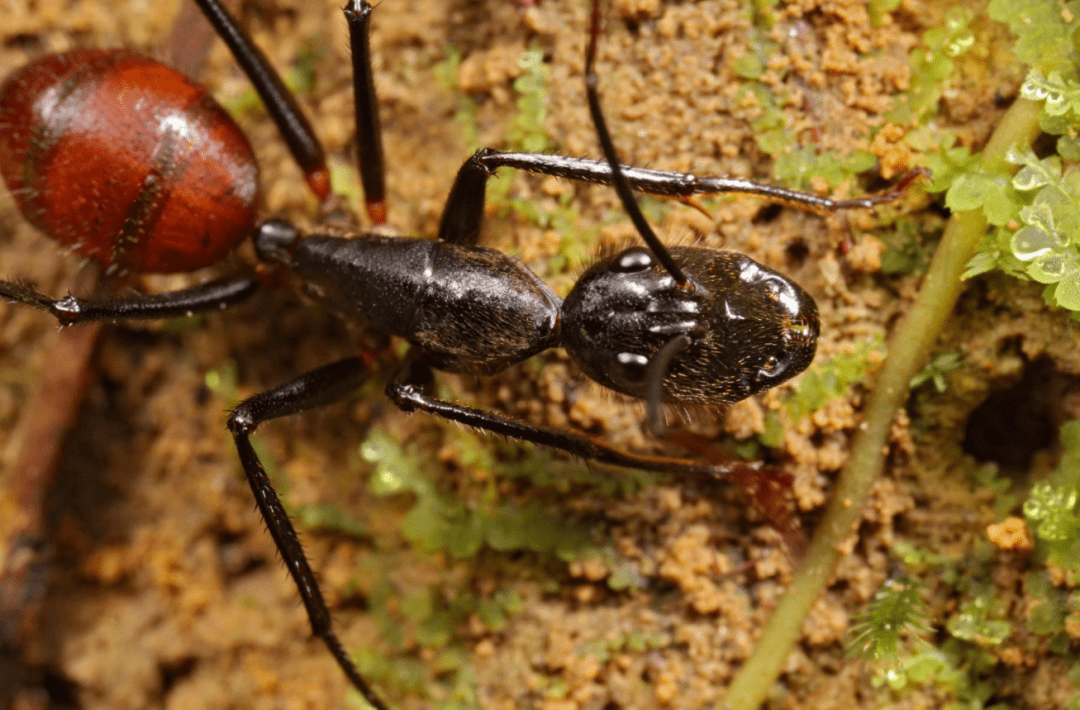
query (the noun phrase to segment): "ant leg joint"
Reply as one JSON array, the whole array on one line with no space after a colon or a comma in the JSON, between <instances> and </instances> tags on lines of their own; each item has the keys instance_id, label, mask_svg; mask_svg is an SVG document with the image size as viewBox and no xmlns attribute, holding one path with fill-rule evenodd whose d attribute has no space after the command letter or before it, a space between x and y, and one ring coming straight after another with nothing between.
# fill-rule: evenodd
<instances>
[{"instance_id":1,"label":"ant leg joint","mask_svg":"<svg viewBox=\"0 0 1080 710\"><path fill-rule=\"evenodd\" d=\"M470 163L474 166L485 171L489 176L495 174L498 166L489 165L489 159L494 158L498 158L502 153L489 147L483 147L476 151L470 159Z\"/></svg>"},{"instance_id":2,"label":"ant leg joint","mask_svg":"<svg viewBox=\"0 0 1080 710\"><path fill-rule=\"evenodd\" d=\"M349 22L364 22L368 20L373 10L373 6L365 0L351 0L349 4L344 9L344 14Z\"/></svg>"},{"instance_id":3,"label":"ant leg joint","mask_svg":"<svg viewBox=\"0 0 1080 710\"><path fill-rule=\"evenodd\" d=\"M226 425L228 430L235 435L240 436L248 436L254 432L258 425L258 422L254 416L244 408L244 402L235 410L233 410L229 417Z\"/></svg>"},{"instance_id":4,"label":"ant leg joint","mask_svg":"<svg viewBox=\"0 0 1080 710\"><path fill-rule=\"evenodd\" d=\"M412 361L405 364L390 380L385 391L387 396L395 406L407 413L411 413L419 409L423 409L424 402L429 398L434 386L434 374L430 366L416 361Z\"/></svg>"},{"instance_id":5,"label":"ant leg joint","mask_svg":"<svg viewBox=\"0 0 1080 710\"><path fill-rule=\"evenodd\" d=\"M259 225L252 237L257 256L261 261L286 265L290 265L292 251L300 237L299 231L293 224L281 219L270 219Z\"/></svg>"},{"instance_id":6,"label":"ant leg joint","mask_svg":"<svg viewBox=\"0 0 1080 710\"><path fill-rule=\"evenodd\" d=\"M82 313L82 308L80 300L70 294L64 298L56 301L49 306L49 310L57 319L63 328L78 321Z\"/></svg>"}]
</instances>

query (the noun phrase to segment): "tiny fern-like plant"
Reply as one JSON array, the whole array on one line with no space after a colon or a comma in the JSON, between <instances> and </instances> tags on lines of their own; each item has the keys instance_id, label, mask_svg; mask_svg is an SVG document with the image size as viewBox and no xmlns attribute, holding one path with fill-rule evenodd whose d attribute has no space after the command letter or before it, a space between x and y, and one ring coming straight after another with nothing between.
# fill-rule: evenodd
<instances>
[{"instance_id":1,"label":"tiny fern-like plant","mask_svg":"<svg viewBox=\"0 0 1080 710\"><path fill-rule=\"evenodd\" d=\"M901 578L887 580L879 589L854 627L854 637L849 647L849 653L871 660L885 660L897 658L901 650L901 643L905 634L919 637L929 631L927 608L920 595L921 586L913 580Z\"/></svg>"}]
</instances>

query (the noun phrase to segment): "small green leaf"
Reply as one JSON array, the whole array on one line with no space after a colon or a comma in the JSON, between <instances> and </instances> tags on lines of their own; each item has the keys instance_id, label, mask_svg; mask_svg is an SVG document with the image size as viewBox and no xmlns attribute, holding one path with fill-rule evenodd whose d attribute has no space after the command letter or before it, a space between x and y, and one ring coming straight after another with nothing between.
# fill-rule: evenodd
<instances>
[{"instance_id":1,"label":"small green leaf","mask_svg":"<svg viewBox=\"0 0 1080 710\"><path fill-rule=\"evenodd\" d=\"M1045 185L1049 182L1049 178L1044 171L1037 170L1031 167L1023 167L1013 178L1013 184L1016 189L1023 191L1029 191Z\"/></svg>"},{"instance_id":2,"label":"small green leaf","mask_svg":"<svg viewBox=\"0 0 1080 710\"><path fill-rule=\"evenodd\" d=\"M910 680L920 684L929 682L939 671L946 667L947 664L938 651L934 651L917 655L907 663L905 665L905 669Z\"/></svg>"},{"instance_id":3,"label":"small green leaf","mask_svg":"<svg viewBox=\"0 0 1080 710\"><path fill-rule=\"evenodd\" d=\"M1066 273L1070 259L1068 254L1055 251L1041 255L1028 265L1025 271L1034 281L1046 284L1057 283Z\"/></svg>"},{"instance_id":4,"label":"small green leaf","mask_svg":"<svg viewBox=\"0 0 1080 710\"><path fill-rule=\"evenodd\" d=\"M965 280L990 271L998 266L998 261L997 256L994 252L985 250L980 250L970 259L961 278Z\"/></svg>"},{"instance_id":5,"label":"small green leaf","mask_svg":"<svg viewBox=\"0 0 1080 710\"><path fill-rule=\"evenodd\" d=\"M404 516L401 526L402 534L412 543L429 552L433 552L442 549L446 543L449 526L443 514L442 506L431 498L425 497L418 500L417 504Z\"/></svg>"},{"instance_id":6,"label":"small green leaf","mask_svg":"<svg viewBox=\"0 0 1080 710\"><path fill-rule=\"evenodd\" d=\"M360 446L361 458L376 467L369 484L372 492L380 497L408 491L423 495L430 489L430 484L420 475L418 462L414 456L409 455L395 439L381 429L372 429L367 438Z\"/></svg>"},{"instance_id":7,"label":"small green leaf","mask_svg":"<svg viewBox=\"0 0 1080 710\"><path fill-rule=\"evenodd\" d=\"M1066 612L1064 605L1056 599L1052 598L1043 600L1032 607L1028 614L1027 627L1032 633L1047 636L1055 633L1063 629Z\"/></svg>"},{"instance_id":8,"label":"small green leaf","mask_svg":"<svg viewBox=\"0 0 1080 710\"><path fill-rule=\"evenodd\" d=\"M494 600L487 599L480 602L477 609L477 616L486 627L493 631L499 631L506 627L508 619L505 610L501 604Z\"/></svg>"},{"instance_id":9,"label":"small green leaf","mask_svg":"<svg viewBox=\"0 0 1080 710\"><path fill-rule=\"evenodd\" d=\"M1077 492L1049 483L1041 482L1033 486L1028 500L1024 502L1023 511L1025 516L1034 529L1036 536L1041 540L1052 542L1059 542L1067 540L1075 535L1080 524L1074 511L1077 501Z\"/></svg>"},{"instance_id":10,"label":"small green leaf","mask_svg":"<svg viewBox=\"0 0 1080 710\"><path fill-rule=\"evenodd\" d=\"M1066 451L1073 453L1080 453L1080 419L1076 419L1065 423L1059 428L1059 439L1062 446Z\"/></svg>"},{"instance_id":11,"label":"small green leaf","mask_svg":"<svg viewBox=\"0 0 1080 710\"><path fill-rule=\"evenodd\" d=\"M1070 665L1066 676L1069 682L1075 687L1080 688L1080 661L1074 660Z\"/></svg>"},{"instance_id":12,"label":"small green leaf","mask_svg":"<svg viewBox=\"0 0 1080 710\"><path fill-rule=\"evenodd\" d=\"M1074 161L1080 160L1080 137L1072 135L1063 135L1058 139L1057 148L1058 152L1064 159Z\"/></svg>"},{"instance_id":13,"label":"small green leaf","mask_svg":"<svg viewBox=\"0 0 1080 710\"><path fill-rule=\"evenodd\" d=\"M434 611L434 594L432 589L428 588L424 588L402 596L400 600L400 607L402 612L407 619L415 622L419 622L424 620L431 616Z\"/></svg>"},{"instance_id":14,"label":"small green leaf","mask_svg":"<svg viewBox=\"0 0 1080 710\"><path fill-rule=\"evenodd\" d=\"M1053 296L1058 306L1076 312L1080 312L1080 272L1074 270L1066 273L1056 285Z\"/></svg>"},{"instance_id":15,"label":"small green leaf","mask_svg":"<svg viewBox=\"0 0 1080 710\"><path fill-rule=\"evenodd\" d=\"M449 526L447 533L446 548L452 556L458 559L464 559L474 556L480 549L484 542L486 530L486 519L478 515L468 515L456 524Z\"/></svg>"},{"instance_id":16,"label":"small green leaf","mask_svg":"<svg viewBox=\"0 0 1080 710\"><path fill-rule=\"evenodd\" d=\"M983 173L963 173L956 178L946 196L946 205L952 210L962 212L982 208L986 201L1001 197L1002 189L994 177Z\"/></svg>"},{"instance_id":17,"label":"small green leaf","mask_svg":"<svg viewBox=\"0 0 1080 710\"><path fill-rule=\"evenodd\" d=\"M1045 112L1052 116L1061 116L1071 111L1076 113L1080 107L1080 83L1072 79L1064 79L1059 71L1051 71L1045 78L1037 69L1033 69L1022 84L1020 91L1022 97L1034 101L1045 101Z\"/></svg>"},{"instance_id":18,"label":"small green leaf","mask_svg":"<svg viewBox=\"0 0 1080 710\"><path fill-rule=\"evenodd\" d=\"M764 64L755 54L748 52L736 58L732 63L732 69L737 76L746 79L757 79L761 77L764 72Z\"/></svg>"},{"instance_id":19,"label":"small green leaf","mask_svg":"<svg viewBox=\"0 0 1080 710\"><path fill-rule=\"evenodd\" d=\"M332 503L321 503L312 505L303 506L298 510L293 511L303 527L313 531L326 531L345 535L356 538L368 538L369 534L366 527L360 519Z\"/></svg>"},{"instance_id":20,"label":"small green leaf","mask_svg":"<svg viewBox=\"0 0 1080 710\"><path fill-rule=\"evenodd\" d=\"M1026 225L1013 234L1010 244L1011 252L1022 261L1029 261L1046 254L1058 247L1057 241L1043 228L1033 225Z\"/></svg>"}]
</instances>

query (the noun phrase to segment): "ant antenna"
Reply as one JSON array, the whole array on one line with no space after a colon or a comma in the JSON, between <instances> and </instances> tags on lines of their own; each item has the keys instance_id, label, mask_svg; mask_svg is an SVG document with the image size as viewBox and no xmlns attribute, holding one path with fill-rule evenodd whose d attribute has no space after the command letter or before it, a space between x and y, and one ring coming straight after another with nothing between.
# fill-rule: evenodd
<instances>
[{"instance_id":1,"label":"ant antenna","mask_svg":"<svg viewBox=\"0 0 1080 710\"><path fill-rule=\"evenodd\" d=\"M598 92L598 79L594 69L594 63L598 40L600 17L599 0L593 0L590 35L585 58L585 86L590 111L604 155L610 166L612 174L612 182L624 207L635 227L654 255L671 275L680 287L693 289L693 286L654 232L641 212L629 184L624 175L601 109Z\"/></svg>"},{"instance_id":2,"label":"ant antenna","mask_svg":"<svg viewBox=\"0 0 1080 710\"><path fill-rule=\"evenodd\" d=\"M687 349L692 343L692 339L685 332L670 339L653 357L648 363L646 373L646 413L645 424L650 434L656 437L663 436L665 427L661 409L663 380L666 375L671 363L677 355Z\"/></svg>"},{"instance_id":3,"label":"ant antenna","mask_svg":"<svg viewBox=\"0 0 1080 710\"><path fill-rule=\"evenodd\" d=\"M590 111L604 155L609 164L612 174L612 183L624 207L635 227L654 255L675 280L679 287L693 290L694 286L656 235L642 213L622 169L600 105L598 90L598 79L594 69L600 23L600 0L593 0L589 41L587 47L585 61L585 81L587 98ZM647 366L646 383L646 428L655 436L662 436L664 429L663 416L661 412L663 380L674 358L692 344L689 334L683 333L672 338L652 357Z\"/></svg>"}]
</instances>

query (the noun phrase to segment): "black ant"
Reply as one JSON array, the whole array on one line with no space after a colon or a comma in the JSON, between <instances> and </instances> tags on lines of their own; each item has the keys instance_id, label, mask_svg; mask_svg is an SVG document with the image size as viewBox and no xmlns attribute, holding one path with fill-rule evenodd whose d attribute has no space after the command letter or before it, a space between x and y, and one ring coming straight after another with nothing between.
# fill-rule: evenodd
<instances>
[{"instance_id":1,"label":"black ant","mask_svg":"<svg viewBox=\"0 0 1080 710\"><path fill-rule=\"evenodd\" d=\"M743 181L621 167L603 118L593 66L598 35L598 9L595 3L585 72L590 109L605 161L481 150L464 163L451 189L436 241L361 235L345 237L306 234L284 220L267 220L254 229L252 240L261 262L290 270L309 294L344 315L410 341L414 355L386 387L389 398L404 411L422 410L469 426L556 448L586 459L620 466L708 476L726 475L730 468L721 464L641 455L618 450L581 433L543 427L433 398L433 369L477 375L493 375L547 348L563 346L587 376L607 388L645 402L650 429L662 429L662 404L730 404L784 382L804 369L813 358L819 326L816 307L810 296L786 277L740 254L693 247L665 247L652 231L633 198L633 190L680 198L724 192L751 193L818 211L871 206L893 198L898 191L859 200L836 201ZM486 180L501 167L614 186L646 246L634 246L594 263L563 301L516 259L480 246ZM369 376L369 363L356 356L324 366L240 403L228 420L246 476L269 529L299 589L313 628L353 683L376 708L386 707L357 671L332 629L328 610L287 517L252 446L250 436L261 422L327 405L354 392ZM131 202L138 210L98 242L93 234L53 235L115 271L169 271L213 264L237 239L223 236L226 247L212 247L210 239L166 253L147 239L146 215L155 215L159 199L176 175L165 146ZM50 298L15 282L0 282L0 295L51 312L63 326L97 320L154 319L222 309L248 299L261 285L260 276L244 274L170 293L114 299ZM275 75L215 0L198 0L262 94L317 196L328 194L318 142ZM370 5L355 1L346 12L352 28L360 170L372 223L384 221L381 141L366 41ZM31 167L14 170L28 180L12 187L30 221L56 216L55 208L36 205L36 164L66 127L62 122L23 140ZM84 54L71 62L76 75L98 59ZM75 100L85 85L69 77ZM119 60L109 53L105 69Z\"/></svg>"}]
</instances>

